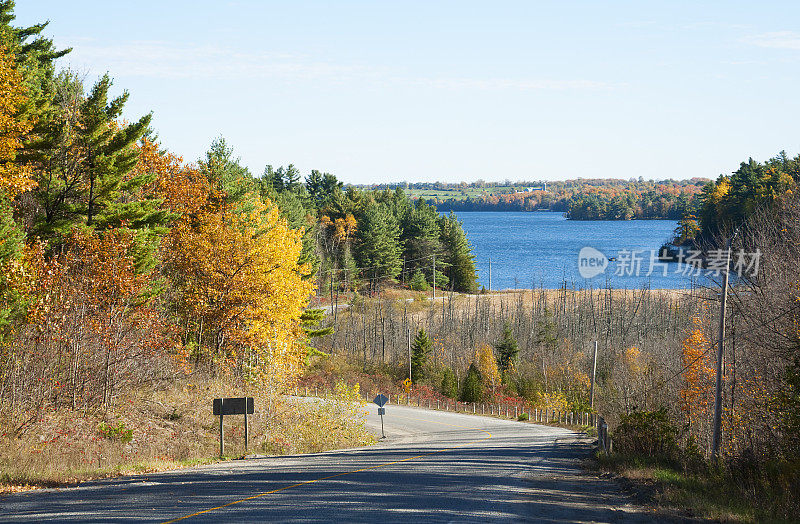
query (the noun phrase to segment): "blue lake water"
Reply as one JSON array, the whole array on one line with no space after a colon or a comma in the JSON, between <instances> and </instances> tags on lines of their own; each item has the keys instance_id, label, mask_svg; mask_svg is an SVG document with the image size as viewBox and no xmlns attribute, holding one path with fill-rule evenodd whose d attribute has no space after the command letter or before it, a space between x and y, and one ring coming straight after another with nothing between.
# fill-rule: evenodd
<instances>
[{"instance_id":1,"label":"blue lake water","mask_svg":"<svg viewBox=\"0 0 800 524\"><path fill-rule=\"evenodd\" d=\"M480 285L489 288L489 264L491 259L491 287L496 290L533 287L560 288L566 280L568 286L587 287L640 288L647 285L654 289L690 288L692 284L692 275L682 275L685 266L655 262L651 272L651 252L656 257L659 246L671 238L677 222L668 220L603 221L567 221L560 212L458 212L457 216L461 222L475 253ZM608 262L606 269L590 279L584 278L579 271L579 254L584 247L593 247L608 258L618 259Z\"/></svg>"}]
</instances>

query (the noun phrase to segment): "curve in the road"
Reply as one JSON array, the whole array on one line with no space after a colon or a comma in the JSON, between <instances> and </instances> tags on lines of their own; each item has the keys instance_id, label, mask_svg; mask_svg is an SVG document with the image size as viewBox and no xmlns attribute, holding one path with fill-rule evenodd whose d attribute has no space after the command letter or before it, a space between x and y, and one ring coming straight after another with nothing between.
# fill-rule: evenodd
<instances>
[{"instance_id":1,"label":"curve in the road","mask_svg":"<svg viewBox=\"0 0 800 524\"><path fill-rule=\"evenodd\" d=\"M249 501L257 499L268 495L311 484L340 477L410 461L448 451L484 441L492 438L492 434L488 431L480 428L471 427L415 417L401 416L394 416L399 418L448 426L466 429L473 431L479 431L487 435L483 438L472 440L456 445L398 460L383 463L323 477L286 486L273 490L260 493L221 505L182 516L163 522L163 524L170 524Z\"/></svg>"}]
</instances>

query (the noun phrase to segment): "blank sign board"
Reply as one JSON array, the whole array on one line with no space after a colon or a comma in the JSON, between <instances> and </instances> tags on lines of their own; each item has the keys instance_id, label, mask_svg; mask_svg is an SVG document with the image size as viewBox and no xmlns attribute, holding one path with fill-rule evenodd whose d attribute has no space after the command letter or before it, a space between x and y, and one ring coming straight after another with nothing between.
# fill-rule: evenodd
<instances>
[{"instance_id":1,"label":"blank sign board","mask_svg":"<svg viewBox=\"0 0 800 524\"><path fill-rule=\"evenodd\" d=\"M231 398L213 399L213 415L229 415L252 414L254 413L254 401L252 397L242 397L238 398Z\"/></svg>"}]
</instances>

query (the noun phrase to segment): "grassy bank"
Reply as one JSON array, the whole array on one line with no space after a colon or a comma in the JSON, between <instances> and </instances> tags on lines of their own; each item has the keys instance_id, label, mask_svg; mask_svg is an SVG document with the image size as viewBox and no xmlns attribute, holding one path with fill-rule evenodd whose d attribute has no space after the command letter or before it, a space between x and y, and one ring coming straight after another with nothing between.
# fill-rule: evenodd
<instances>
[{"instance_id":1,"label":"grassy bank","mask_svg":"<svg viewBox=\"0 0 800 524\"><path fill-rule=\"evenodd\" d=\"M663 507L673 508L688 516L724 522L749 523L776 522L798 522L798 516L793 513L793 502L798 495L786 491L790 488L782 471L774 471L767 465L757 472L702 467L693 471L682 465L635 455L598 453L595 466L599 471L613 473L641 496Z\"/></svg>"},{"instance_id":2,"label":"grassy bank","mask_svg":"<svg viewBox=\"0 0 800 524\"><path fill-rule=\"evenodd\" d=\"M251 395L256 397L256 413L250 417L250 454L291 454L323 451L372 444L376 439L364 426L363 407L351 401L358 397L358 390L339 386L335 400L320 404L294 401L277 396L270 397L236 389L216 381L184 381L164 389L143 389L118 398L114 408L103 414L69 409L50 409L32 413L4 415L0 423L0 492L75 484L90 479L158 471L209 463L243 456L245 452L242 416L229 416L225 420L226 457L219 458L218 419L211 414L211 400L218 397Z\"/></svg>"}]
</instances>

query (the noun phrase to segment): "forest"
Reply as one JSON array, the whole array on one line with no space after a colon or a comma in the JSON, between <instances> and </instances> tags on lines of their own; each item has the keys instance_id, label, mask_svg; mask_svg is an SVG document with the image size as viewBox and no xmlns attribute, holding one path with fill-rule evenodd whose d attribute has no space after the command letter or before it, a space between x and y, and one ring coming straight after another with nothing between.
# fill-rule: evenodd
<instances>
[{"instance_id":1,"label":"forest","mask_svg":"<svg viewBox=\"0 0 800 524\"><path fill-rule=\"evenodd\" d=\"M130 118L124 112L129 92L116 95L108 73L89 86L76 72L56 67L57 60L69 53L41 35L47 24L16 28L13 1L0 2L0 427L4 453L0 457L0 485L49 482L88 468L115 467L134 460L192 460L206 455L214 437L197 402L214 394L249 393L260 401L259 445L265 450L304 451L367 443L372 439L355 413L332 411L315 426L281 407L280 393L297 380L312 352L309 339L327 332L316 328L324 314L307 306L316 291L370 293L403 279L422 290L430 284L460 292L476 291L476 277L471 249L459 222L421 201L414 203L401 191L365 191L345 187L333 175L315 170L303 177L294 166L268 167L257 177L239 162L223 138L214 139L204 156L192 163L161 147L149 114ZM357 390L342 386L341 397L350 400ZM203 436L198 443L188 437L197 431Z\"/></svg>"},{"instance_id":2,"label":"forest","mask_svg":"<svg viewBox=\"0 0 800 524\"><path fill-rule=\"evenodd\" d=\"M424 183L406 184L412 197L423 198L442 211L562 211L569 219L584 220L679 219L697 208L699 196L708 179L648 181L633 178L629 180L613 179L582 179L561 181L515 182L506 181L502 185L482 182L456 184ZM377 187L389 187L385 184Z\"/></svg>"},{"instance_id":3,"label":"forest","mask_svg":"<svg viewBox=\"0 0 800 524\"><path fill-rule=\"evenodd\" d=\"M751 217L781 201L793 193L800 179L800 155L790 158L784 150L762 163L749 158L746 162L741 162L737 170L728 175L721 175L714 181L709 181L702 189L695 206L686 210L680 219L673 243L676 246L693 246L707 249L717 245L721 236L729 236L741 229L744 237L752 227Z\"/></svg>"}]
</instances>

